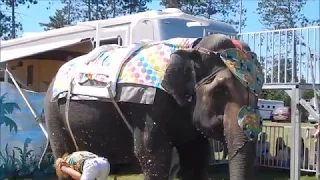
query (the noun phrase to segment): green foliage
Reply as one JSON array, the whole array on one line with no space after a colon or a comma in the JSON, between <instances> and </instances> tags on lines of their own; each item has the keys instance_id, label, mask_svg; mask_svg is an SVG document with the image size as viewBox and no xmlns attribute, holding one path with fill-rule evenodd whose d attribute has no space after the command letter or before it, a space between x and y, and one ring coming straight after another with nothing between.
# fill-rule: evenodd
<instances>
[{"instance_id":1,"label":"green foliage","mask_svg":"<svg viewBox=\"0 0 320 180\"><path fill-rule=\"evenodd\" d=\"M6 144L5 150L4 154L3 152L0 152L0 170L1 174L7 173L7 174L12 176L12 175L16 174L18 169L19 163L20 162L19 159L17 159L15 155L15 151L13 149L12 151L12 155L10 155L8 148L8 144ZM0 178L4 178L5 177L1 177L0 175Z\"/></svg>"},{"instance_id":2,"label":"green foliage","mask_svg":"<svg viewBox=\"0 0 320 180\"><path fill-rule=\"evenodd\" d=\"M305 90L302 95L302 98L305 99L310 99L314 98L314 94L313 90Z\"/></svg>"},{"instance_id":3,"label":"green foliage","mask_svg":"<svg viewBox=\"0 0 320 180\"><path fill-rule=\"evenodd\" d=\"M259 0L258 5L257 12L260 16L260 21L266 28L273 29L281 29L285 28L304 27L308 25L316 24L318 23L319 25L320 20L316 19L317 20L308 19L303 12L303 9L308 1L311 1L309 0L298 0L300 1L292 0L285 0L287 1L279 0Z\"/></svg>"},{"instance_id":4,"label":"green foliage","mask_svg":"<svg viewBox=\"0 0 320 180\"><path fill-rule=\"evenodd\" d=\"M18 104L13 102L5 102L5 98L7 94L6 92L5 94L1 95L0 98L0 128L2 124L10 128L8 129L11 131L17 132L17 124L10 118L6 115L12 114L14 111L15 110L19 110L20 112L20 108Z\"/></svg>"},{"instance_id":5,"label":"green foliage","mask_svg":"<svg viewBox=\"0 0 320 180\"><path fill-rule=\"evenodd\" d=\"M49 19L49 23L39 23L40 26L45 28L43 29L46 31L48 31L49 30L61 28L67 26L69 24L68 20L67 20L64 12L62 11L64 10L56 10L55 14L54 16L50 16Z\"/></svg>"},{"instance_id":6,"label":"green foliage","mask_svg":"<svg viewBox=\"0 0 320 180\"><path fill-rule=\"evenodd\" d=\"M15 1L9 0L2 0L0 3L1 10L0 13L0 39L6 40L10 39L15 38L15 34L19 33L18 32L23 30L22 25L21 23L16 20L16 16L20 14L15 10L20 6L27 5L27 9L28 8L33 4L37 4L39 0L13 0Z\"/></svg>"},{"instance_id":7,"label":"green foliage","mask_svg":"<svg viewBox=\"0 0 320 180\"><path fill-rule=\"evenodd\" d=\"M153 0L80 0L76 1L72 0L61 0L61 2L64 6L59 12L59 22L64 22L58 24L73 24L77 22L113 18L121 15L125 15L134 13L141 12L148 10L147 4ZM52 29L59 28L65 26L56 26L58 25L53 26L53 24L56 24L58 15L56 12L56 16L50 17L50 21L47 23L39 23L48 30L47 25Z\"/></svg>"},{"instance_id":8,"label":"green foliage","mask_svg":"<svg viewBox=\"0 0 320 180\"><path fill-rule=\"evenodd\" d=\"M33 150L29 150L29 144L31 143L31 139L30 138L26 138L24 144L22 148L18 147L13 148L11 153L9 153L8 146L6 143L6 147L4 152L0 152L0 179L5 178L19 178L24 177L24 178L28 177L43 176L50 174L50 175L54 173L53 162L54 162L52 153L48 154L46 154L42 164L43 165L41 169L38 169L38 163L41 157L37 157L33 154Z\"/></svg>"},{"instance_id":9,"label":"green foliage","mask_svg":"<svg viewBox=\"0 0 320 180\"><path fill-rule=\"evenodd\" d=\"M139 12L143 12L148 10L147 5L147 3L152 2L152 0L142 0L144 1L138 0L123 0L120 4L121 7L123 11L122 10L122 14L130 14Z\"/></svg>"},{"instance_id":10,"label":"green foliage","mask_svg":"<svg viewBox=\"0 0 320 180\"><path fill-rule=\"evenodd\" d=\"M274 91L268 90L263 90L262 94L260 98L265 99L275 100L279 100L284 101L284 105L286 106L290 106L291 104L291 99L290 97L285 91L281 90L276 90L278 91L272 90ZM302 94L302 98L305 99L312 99L314 97L313 90L305 90Z\"/></svg>"},{"instance_id":11,"label":"green foliage","mask_svg":"<svg viewBox=\"0 0 320 180\"><path fill-rule=\"evenodd\" d=\"M160 4L166 7L167 8L178 8L187 13L189 13L195 15L200 15L205 17L209 19L213 18L214 19L218 19L236 26L237 26L238 28L239 24L238 18L234 18L237 17L240 13L240 0L186 0L162 0ZM244 27L245 25L246 18L245 13L246 15L246 9L242 7L242 13L243 15L242 22L241 26Z\"/></svg>"}]
</instances>

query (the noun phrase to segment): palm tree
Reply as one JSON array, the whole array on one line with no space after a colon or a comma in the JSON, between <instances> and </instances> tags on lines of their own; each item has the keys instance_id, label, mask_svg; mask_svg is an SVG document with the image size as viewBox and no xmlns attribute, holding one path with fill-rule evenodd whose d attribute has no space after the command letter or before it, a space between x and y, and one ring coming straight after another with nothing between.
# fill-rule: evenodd
<instances>
[{"instance_id":1,"label":"palm tree","mask_svg":"<svg viewBox=\"0 0 320 180\"><path fill-rule=\"evenodd\" d=\"M56 10L55 14L54 16L50 16L49 18L49 22L47 23L39 23L40 26L45 28L44 29L45 31L49 30L56 29L64 27L68 25L68 20L67 20L63 11L64 10Z\"/></svg>"},{"instance_id":2,"label":"palm tree","mask_svg":"<svg viewBox=\"0 0 320 180\"><path fill-rule=\"evenodd\" d=\"M12 114L14 111L15 110L19 110L20 112L20 108L18 104L14 102L5 102L5 98L7 94L6 92L5 94L1 95L0 98L0 128L2 124L3 124L8 127L9 127L10 132L12 131L17 132L17 124L10 118L6 115Z\"/></svg>"}]
</instances>

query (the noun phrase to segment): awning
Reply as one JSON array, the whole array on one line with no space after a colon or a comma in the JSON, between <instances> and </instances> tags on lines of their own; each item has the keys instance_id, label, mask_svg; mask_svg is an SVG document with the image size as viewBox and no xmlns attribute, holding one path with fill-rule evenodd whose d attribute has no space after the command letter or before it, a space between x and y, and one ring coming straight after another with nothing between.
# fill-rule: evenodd
<instances>
[{"instance_id":1,"label":"awning","mask_svg":"<svg viewBox=\"0 0 320 180\"><path fill-rule=\"evenodd\" d=\"M90 27L83 27L71 26L73 27L68 27L44 32L34 33L32 35L6 41L1 41L0 52L0 63L1 63L33 55L53 50L70 46L90 41L93 37L95 32L94 28Z\"/></svg>"},{"instance_id":2,"label":"awning","mask_svg":"<svg viewBox=\"0 0 320 180\"><path fill-rule=\"evenodd\" d=\"M76 39L68 40L43 43L34 44L30 46L25 46L7 49L2 49L1 47L1 56L0 63L6 62L8 61L17 59L32 55L33 55L61 48L74 45L85 42L90 41L90 39L86 39L84 40L80 38Z\"/></svg>"}]
</instances>

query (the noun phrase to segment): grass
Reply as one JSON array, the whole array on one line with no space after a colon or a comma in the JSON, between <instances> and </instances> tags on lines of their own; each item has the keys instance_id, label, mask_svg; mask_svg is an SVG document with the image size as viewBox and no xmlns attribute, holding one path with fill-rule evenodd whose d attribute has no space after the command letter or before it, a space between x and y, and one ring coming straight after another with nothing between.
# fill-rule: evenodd
<instances>
[{"instance_id":1,"label":"grass","mask_svg":"<svg viewBox=\"0 0 320 180\"><path fill-rule=\"evenodd\" d=\"M265 168L257 168L256 173L256 175L257 179L262 180L289 180L290 178L289 171L280 170ZM219 166L215 166L211 167L209 171L207 180L229 180L228 175L228 171L227 166L223 165ZM143 180L143 175L139 174L133 174L135 175L130 174L132 175L117 175L117 179L120 180ZM315 175L305 174L301 176L301 180L319 180L313 176ZM113 175L109 177L111 180L115 177Z\"/></svg>"},{"instance_id":2,"label":"grass","mask_svg":"<svg viewBox=\"0 0 320 180\"><path fill-rule=\"evenodd\" d=\"M264 121L263 123L266 127L262 130L268 134L268 138L267 139L270 143L270 148L271 152L270 153L274 155L275 153L275 145L277 137L283 137L287 145L290 146L291 140L290 123L276 123L269 121ZM283 170L267 168L257 168L256 175L259 180L290 180L290 170ZM226 165L215 165L210 168L208 175L208 180L228 180L229 173ZM309 123L301 123L302 129L301 133L302 137L305 141L306 148L313 149L314 145L313 139L306 137L306 130L309 128L313 129L313 125ZM118 175L118 180L143 180L143 175L139 174L135 174L127 175ZM302 173L301 180L319 180L315 178L313 173L305 174L307 173ZM310 152L309 161L313 162L314 162L314 154ZM216 159L222 158L222 153L215 153ZM114 179L114 176L111 176L110 179Z\"/></svg>"}]
</instances>

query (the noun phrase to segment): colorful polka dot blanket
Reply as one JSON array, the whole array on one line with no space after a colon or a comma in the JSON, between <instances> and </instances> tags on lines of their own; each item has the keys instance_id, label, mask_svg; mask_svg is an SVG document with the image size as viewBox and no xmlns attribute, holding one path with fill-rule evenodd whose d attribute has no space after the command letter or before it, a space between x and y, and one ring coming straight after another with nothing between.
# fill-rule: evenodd
<instances>
[{"instance_id":1,"label":"colorful polka dot blanket","mask_svg":"<svg viewBox=\"0 0 320 180\"><path fill-rule=\"evenodd\" d=\"M112 92L115 93L116 88L116 84L125 83L138 84L163 89L161 86L161 82L163 79L166 68L170 59L170 54L180 49L191 48L197 39L198 38L174 38L163 41L143 41L130 45L127 47L122 47L114 45L108 45L99 47L86 55L78 57L64 64L58 71L53 87L53 93L52 100L56 99L60 97L64 97L70 86L70 79L79 84L94 80L103 83L112 82L111 85ZM85 71L91 68L95 69L96 73L80 72L79 68Z\"/></svg>"}]
</instances>

